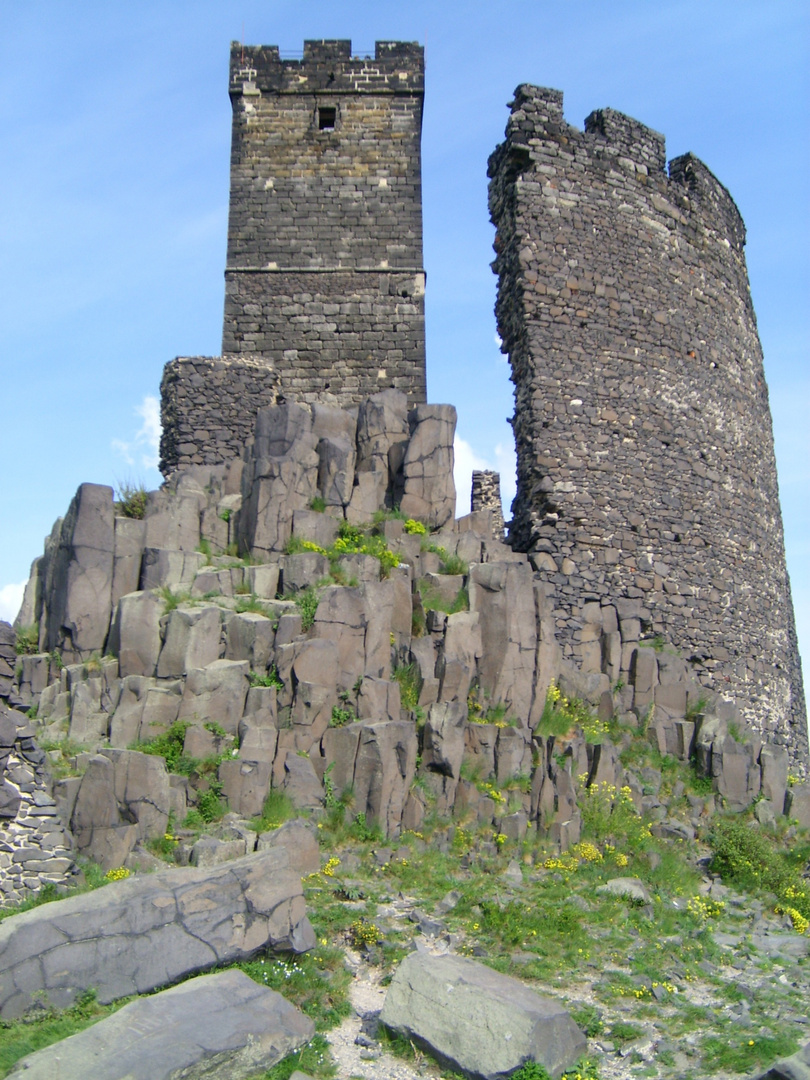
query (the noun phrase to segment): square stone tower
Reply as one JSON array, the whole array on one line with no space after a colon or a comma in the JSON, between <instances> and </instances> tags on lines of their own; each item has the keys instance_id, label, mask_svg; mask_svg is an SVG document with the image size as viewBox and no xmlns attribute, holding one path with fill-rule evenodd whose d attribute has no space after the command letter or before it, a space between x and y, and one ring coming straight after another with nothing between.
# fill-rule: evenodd
<instances>
[{"instance_id":1,"label":"square stone tower","mask_svg":"<svg viewBox=\"0 0 810 1080\"><path fill-rule=\"evenodd\" d=\"M425 401L424 282L422 238L420 141L424 86L424 48L414 43L376 42L374 59L353 57L350 40L305 41L302 60L281 59L278 47L231 45L230 92L233 109L230 207L222 354L226 357L244 356L273 365L281 393L302 402L333 400L344 407L391 386L406 392L411 404Z\"/></svg>"}]
</instances>

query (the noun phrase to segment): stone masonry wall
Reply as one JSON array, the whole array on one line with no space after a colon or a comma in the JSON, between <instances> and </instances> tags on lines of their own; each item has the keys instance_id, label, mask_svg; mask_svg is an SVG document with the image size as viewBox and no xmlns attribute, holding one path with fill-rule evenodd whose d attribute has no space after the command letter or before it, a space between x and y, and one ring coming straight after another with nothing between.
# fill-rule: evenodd
<instances>
[{"instance_id":1,"label":"stone masonry wall","mask_svg":"<svg viewBox=\"0 0 810 1080\"><path fill-rule=\"evenodd\" d=\"M245 445L252 440L256 414L260 408L278 403L279 397L279 379L274 369L263 360L250 357L178 357L165 366L161 383L161 416L160 469L167 478L175 472L192 466L217 464L241 456Z\"/></svg>"},{"instance_id":2,"label":"stone masonry wall","mask_svg":"<svg viewBox=\"0 0 810 1080\"><path fill-rule=\"evenodd\" d=\"M350 407L387 388L404 392L411 406L426 402L420 146L424 80L423 49L414 43L377 42L374 60L351 57L351 41L305 42L303 60L281 60L277 46L231 46L230 87L233 111L230 205L222 357L178 358L166 366L162 383L161 469L166 477L182 467L223 462L239 455L252 433L257 409L283 399Z\"/></svg>"},{"instance_id":3,"label":"stone masonry wall","mask_svg":"<svg viewBox=\"0 0 810 1080\"><path fill-rule=\"evenodd\" d=\"M743 250L745 227L729 194L700 161L689 154L672 161L666 175L664 137L612 109L591 113L582 132L564 122L561 92L523 85L516 90L504 141L490 158L490 210L496 227L497 320L515 385L514 427L518 462L518 493L513 506L512 543L545 570L554 588L556 628L566 656L583 661L590 654L599 614L615 602L619 617L648 635L662 634L696 661L705 686L736 697L746 719L772 742L790 746L794 759L808 760L805 705L784 550L769 405Z\"/></svg>"},{"instance_id":4,"label":"stone masonry wall","mask_svg":"<svg viewBox=\"0 0 810 1080\"><path fill-rule=\"evenodd\" d=\"M298 400L312 402L330 394L340 406L355 404L372 393L392 387L406 392L411 405L425 401L424 288L422 245L420 140L424 81L422 47L410 43L377 42L374 59L352 58L350 41L305 42L302 61L281 61L277 47L231 47L230 85L233 113L230 204L223 353L260 356L274 365L282 383Z\"/></svg>"}]
</instances>

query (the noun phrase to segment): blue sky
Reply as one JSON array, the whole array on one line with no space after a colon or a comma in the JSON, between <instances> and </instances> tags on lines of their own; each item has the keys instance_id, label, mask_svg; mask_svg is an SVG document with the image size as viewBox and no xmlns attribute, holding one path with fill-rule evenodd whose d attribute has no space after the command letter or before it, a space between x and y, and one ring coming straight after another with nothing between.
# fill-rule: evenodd
<instances>
[{"instance_id":1,"label":"blue sky","mask_svg":"<svg viewBox=\"0 0 810 1080\"><path fill-rule=\"evenodd\" d=\"M163 364L176 355L216 354L220 349L227 218L230 123L227 77L229 43L233 38L300 51L304 38L351 37L356 52L373 48L376 39L418 40L427 46L426 101L422 141L429 398L458 406L461 464L500 467L505 496L513 491L509 369L495 342L492 236L486 205L486 158L502 137L512 90L521 81L563 89L566 119L579 127L592 108L611 106L666 134L668 157L694 151L730 190L746 222L748 263L770 388L788 556L801 641L810 656L810 373L807 362L810 267L808 112L809 7L793 0L612 0L491 0L479 3L346 3L207 0L115 3L6 1L0 7L0 383L4 512L0 517L0 617L14 617L19 589L55 518L64 513L79 482L161 481L154 464L155 408Z\"/></svg>"}]
</instances>

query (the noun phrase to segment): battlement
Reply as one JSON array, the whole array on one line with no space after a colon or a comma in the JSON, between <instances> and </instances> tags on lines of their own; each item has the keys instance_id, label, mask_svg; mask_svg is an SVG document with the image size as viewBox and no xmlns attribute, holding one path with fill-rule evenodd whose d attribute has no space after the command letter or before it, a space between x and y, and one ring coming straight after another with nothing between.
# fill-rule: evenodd
<instances>
[{"instance_id":1,"label":"battlement","mask_svg":"<svg viewBox=\"0 0 810 1080\"><path fill-rule=\"evenodd\" d=\"M375 42L375 58L352 56L352 44L350 39L305 40L302 59L282 59L278 46L248 46L232 41L230 59L230 92L232 96L263 94L357 93L422 95L424 91L424 49L419 43L383 41Z\"/></svg>"},{"instance_id":2,"label":"battlement","mask_svg":"<svg viewBox=\"0 0 810 1080\"><path fill-rule=\"evenodd\" d=\"M669 175L671 181L684 187L690 200L704 209L704 216L711 218L719 225L723 226L722 233L737 250L742 251L746 238L746 229L740 213L732 197L728 191L703 162L690 152L671 160L669 164Z\"/></svg>"},{"instance_id":3,"label":"battlement","mask_svg":"<svg viewBox=\"0 0 810 1080\"><path fill-rule=\"evenodd\" d=\"M627 158L651 173L660 173L665 169L666 161L665 136L630 117L613 109L606 108L592 111L585 121L585 134L600 136L612 152Z\"/></svg>"}]
</instances>

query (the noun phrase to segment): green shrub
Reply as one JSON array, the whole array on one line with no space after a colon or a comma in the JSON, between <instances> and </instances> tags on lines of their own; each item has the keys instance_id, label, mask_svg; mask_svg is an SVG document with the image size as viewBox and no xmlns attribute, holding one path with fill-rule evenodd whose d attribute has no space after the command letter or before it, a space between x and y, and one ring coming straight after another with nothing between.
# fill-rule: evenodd
<instances>
[{"instance_id":1,"label":"green shrub","mask_svg":"<svg viewBox=\"0 0 810 1080\"><path fill-rule=\"evenodd\" d=\"M315 496L311 501L309 507L311 510L319 513L324 513L326 509L326 503L323 497L319 496Z\"/></svg>"},{"instance_id":2,"label":"green shrub","mask_svg":"<svg viewBox=\"0 0 810 1080\"><path fill-rule=\"evenodd\" d=\"M797 910L805 919L810 918L810 883L803 879L787 855L777 849L774 842L765 834L738 817L717 820L711 829L709 840L713 853L710 870L721 875L723 880L748 891L766 890L775 893L782 904Z\"/></svg>"},{"instance_id":3,"label":"green shrub","mask_svg":"<svg viewBox=\"0 0 810 1080\"><path fill-rule=\"evenodd\" d=\"M562 694L558 685L552 680L547 692L542 714L536 729L537 734L547 737L552 736L564 736L577 726L581 729L587 742L592 743L600 743L608 731L608 724L601 720L586 703L577 697L568 698Z\"/></svg>"},{"instance_id":4,"label":"green shrub","mask_svg":"<svg viewBox=\"0 0 810 1080\"><path fill-rule=\"evenodd\" d=\"M427 535L427 527L420 521L410 518L404 522L404 532L411 535Z\"/></svg>"},{"instance_id":5,"label":"green shrub","mask_svg":"<svg viewBox=\"0 0 810 1080\"><path fill-rule=\"evenodd\" d=\"M418 704L422 681L418 667L415 662L409 664L397 666L392 672L392 678L399 683L401 704L403 708L409 711L415 710Z\"/></svg>"},{"instance_id":6,"label":"green shrub","mask_svg":"<svg viewBox=\"0 0 810 1080\"><path fill-rule=\"evenodd\" d=\"M226 811L227 807L225 801L221 796L222 786L219 781L212 780L208 789L198 794L197 803L197 809L201 817L207 825L221 819Z\"/></svg>"},{"instance_id":7,"label":"green shrub","mask_svg":"<svg viewBox=\"0 0 810 1080\"><path fill-rule=\"evenodd\" d=\"M158 590L160 595L164 602L164 614L167 614L176 609L180 604L188 602L191 598L188 591L173 592L170 586L163 586Z\"/></svg>"},{"instance_id":8,"label":"green shrub","mask_svg":"<svg viewBox=\"0 0 810 1080\"><path fill-rule=\"evenodd\" d=\"M276 827L295 816L296 811L288 795L280 789L272 788L268 793L263 805L262 814L251 821L251 828L258 832L263 832Z\"/></svg>"},{"instance_id":9,"label":"green shrub","mask_svg":"<svg viewBox=\"0 0 810 1080\"><path fill-rule=\"evenodd\" d=\"M310 586L308 588L296 594L293 599L300 611L302 622L302 631L306 632L311 628L314 622L319 602L319 595L314 587Z\"/></svg>"},{"instance_id":10,"label":"green shrub","mask_svg":"<svg viewBox=\"0 0 810 1080\"><path fill-rule=\"evenodd\" d=\"M182 720L176 722L165 732L148 741L136 744L136 749L143 753L164 757L168 772L190 775L196 764L195 760L184 756L183 751L186 730L191 726L189 721Z\"/></svg>"},{"instance_id":11,"label":"green shrub","mask_svg":"<svg viewBox=\"0 0 810 1080\"><path fill-rule=\"evenodd\" d=\"M330 727L341 727L354 722L358 719L354 710L336 705L332 709L329 724Z\"/></svg>"},{"instance_id":12,"label":"green shrub","mask_svg":"<svg viewBox=\"0 0 810 1080\"><path fill-rule=\"evenodd\" d=\"M142 483L133 484L129 482L117 484L117 493L116 510L123 516L139 520L145 517L148 499L148 493Z\"/></svg>"},{"instance_id":13,"label":"green shrub","mask_svg":"<svg viewBox=\"0 0 810 1080\"><path fill-rule=\"evenodd\" d=\"M459 575L466 576L469 572L469 565L456 554L446 554L441 558L439 570L441 574L450 575Z\"/></svg>"},{"instance_id":14,"label":"green shrub","mask_svg":"<svg viewBox=\"0 0 810 1080\"><path fill-rule=\"evenodd\" d=\"M252 670L247 674L251 687L274 687L278 689L283 688L283 684L279 676L276 668L272 667L263 675Z\"/></svg>"},{"instance_id":15,"label":"green shrub","mask_svg":"<svg viewBox=\"0 0 810 1080\"><path fill-rule=\"evenodd\" d=\"M39 631L39 627L37 623L27 626L18 628L16 632L15 646L15 650L18 655L33 655L38 653Z\"/></svg>"}]
</instances>

